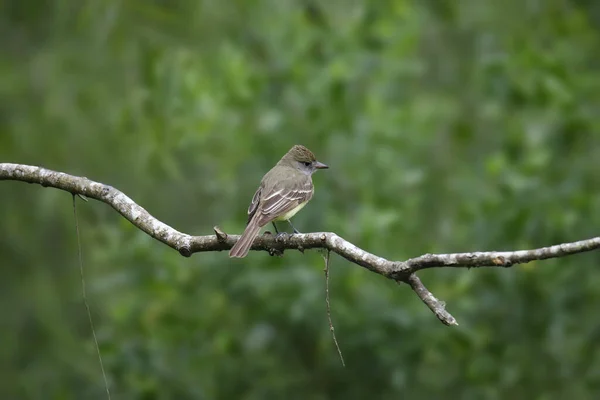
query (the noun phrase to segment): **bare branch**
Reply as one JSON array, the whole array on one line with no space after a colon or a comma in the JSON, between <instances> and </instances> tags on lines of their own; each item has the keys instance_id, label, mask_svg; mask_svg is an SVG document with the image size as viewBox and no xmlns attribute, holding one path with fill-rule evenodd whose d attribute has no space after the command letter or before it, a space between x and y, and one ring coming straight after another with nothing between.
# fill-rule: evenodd
<instances>
[{"instance_id":1,"label":"bare branch","mask_svg":"<svg viewBox=\"0 0 600 400\"><path fill-rule=\"evenodd\" d=\"M458 325L458 324L455 318L445 310L445 303L440 301L429 291L415 274L410 274L407 279L407 282L415 292L420 299L425 303L438 318L443 323L446 325Z\"/></svg>"},{"instance_id":2,"label":"bare branch","mask_svg":"<svg viewBox=\"0 0 600 400\"><path fill-rule=\"evenodd\" d=\"M280 237L268 234L264 234L256 238L251 249L267 251L271 254L279 254L288 249L304 250L317 248L328 249L352 262L384 277L409 284L421 298L436 314L443 321L457 323L450 315L439 314L439 302L423 285L414 273L424 269L436 267L507 267L536 260L561 257L594 250L600 248L600 237L531 250L442 254L427 254L404 261L391 261L368 252L360 248L331 232L297 234ZM240 235L229 235L215 227L215 234L203 236L193 236L182 233L158 220L122 192L110 186L87 179L35 166L5 163L0 163L0 180L13 180L39 184L45 187L52 187L106 203L141 230L187 257L197 252L229 250L238 239Z\"/></svg>"},{"instance_id":3,"label":"bare branch","mask_svg":"<svg viewBox=\"0 0 600 400\"><path fill-rule=\"evenodd\" d=\"M434 267L510 267L516 264L522 264L537 260L542 260L561 257L591 251L600 248L600 237L596 237L590 239L535 249L497 252L482 252L439 254L428 254L407 260L404 264L405 272L413 272Z\"/></svg>"}]
</instances>

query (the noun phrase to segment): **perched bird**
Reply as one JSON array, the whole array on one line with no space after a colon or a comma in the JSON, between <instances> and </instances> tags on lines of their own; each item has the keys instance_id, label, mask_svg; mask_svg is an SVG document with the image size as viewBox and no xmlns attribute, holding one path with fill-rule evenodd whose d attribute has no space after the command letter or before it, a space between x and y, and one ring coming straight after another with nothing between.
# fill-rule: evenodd
<instances>
[{"instance_id":1,"label":"perched bird","mask_svg":"<svg viewBox=\"0 0 600 400\"><path fill-rule=\"evenodd\" d=\"M301 210L312 197L314 192L314 188L311 175L318 169L327 169L328 166L318 161L310 150L300 145L294 145L271 170L265 174L258 189L254 195L248 210L248 222L243 234L229 252L230 257L242 258L246 256L254 240L262 227L272 221L276 232L278 232L274 221L288 221L294 232L299 233L293 226L290 220L297 212Z\"/></svg>"}]
</instances>

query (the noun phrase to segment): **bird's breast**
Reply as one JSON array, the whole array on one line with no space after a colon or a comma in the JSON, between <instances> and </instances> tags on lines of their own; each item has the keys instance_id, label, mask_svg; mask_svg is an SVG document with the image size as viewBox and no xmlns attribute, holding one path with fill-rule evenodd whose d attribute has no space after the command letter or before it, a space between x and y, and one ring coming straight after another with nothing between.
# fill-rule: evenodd
<instances>
[{"instance_id":1,"label":"bird's breast","mask_svg":"<svg viewBox=\"0 0 600 400\"><path fill-rule=\"evenodd\" d=\"M286 221L290 219L305 206L308 202L308 201L305 202L300 204L295 208L280 216L274 219L276 221Z\"/></svg>"}]
</instances>

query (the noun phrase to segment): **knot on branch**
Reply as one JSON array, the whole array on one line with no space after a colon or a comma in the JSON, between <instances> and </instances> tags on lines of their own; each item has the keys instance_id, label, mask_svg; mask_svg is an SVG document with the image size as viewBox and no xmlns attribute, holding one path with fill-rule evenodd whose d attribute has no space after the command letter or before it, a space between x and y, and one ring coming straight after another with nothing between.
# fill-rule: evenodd
<instances>
[{"instance_id":1,"label":"knot on branch","mask_svg":"<svg viewBox=\"0 0 600 400\"><path fill-rule=\"evenodd\" d=\"M177 249L180 254L185 257L189 257L192 255L192 251L190 246L187 244L186 244L179 246L178 249Z\"/></svg>"},{"instance_id":2,"label":"knot on branch","mask_svg":"<svg viewBox=\"0 0 600 400\"><path fill-rule=\"evenodd\" d=\"M511 261L502 256L497 256L491 260L492 264L503 267L510 267L513 265Z\"/></svg>"},{"instance_id":3,"label":"knot on branch","mask_svg":"<svg viewBox=\"0 0 600 400\"><path fill-rule=\"evenodd\" d=\"M220 243L224 243L227 241L228 235L224 232L217 226L214 226L213 229L217 238L217 241Z\"/></svg>"}]
</instances>

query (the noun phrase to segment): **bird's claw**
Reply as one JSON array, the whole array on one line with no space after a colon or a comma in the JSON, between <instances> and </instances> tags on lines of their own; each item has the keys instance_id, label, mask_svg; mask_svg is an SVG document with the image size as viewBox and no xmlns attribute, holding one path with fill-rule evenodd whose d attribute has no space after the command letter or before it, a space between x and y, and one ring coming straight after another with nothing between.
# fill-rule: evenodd
<instances>
[{"instance_id":1,"label":"bird's claw","mask_svg":"<svg viewBox=\"0 0 600 400\"><path fill-rule=\"evenodd\" d=\"M279 242L286 240L288 238L289 234L285 232L280 232L275 235L275 239L278 243Z\"/></svg>"}]
</instances>

